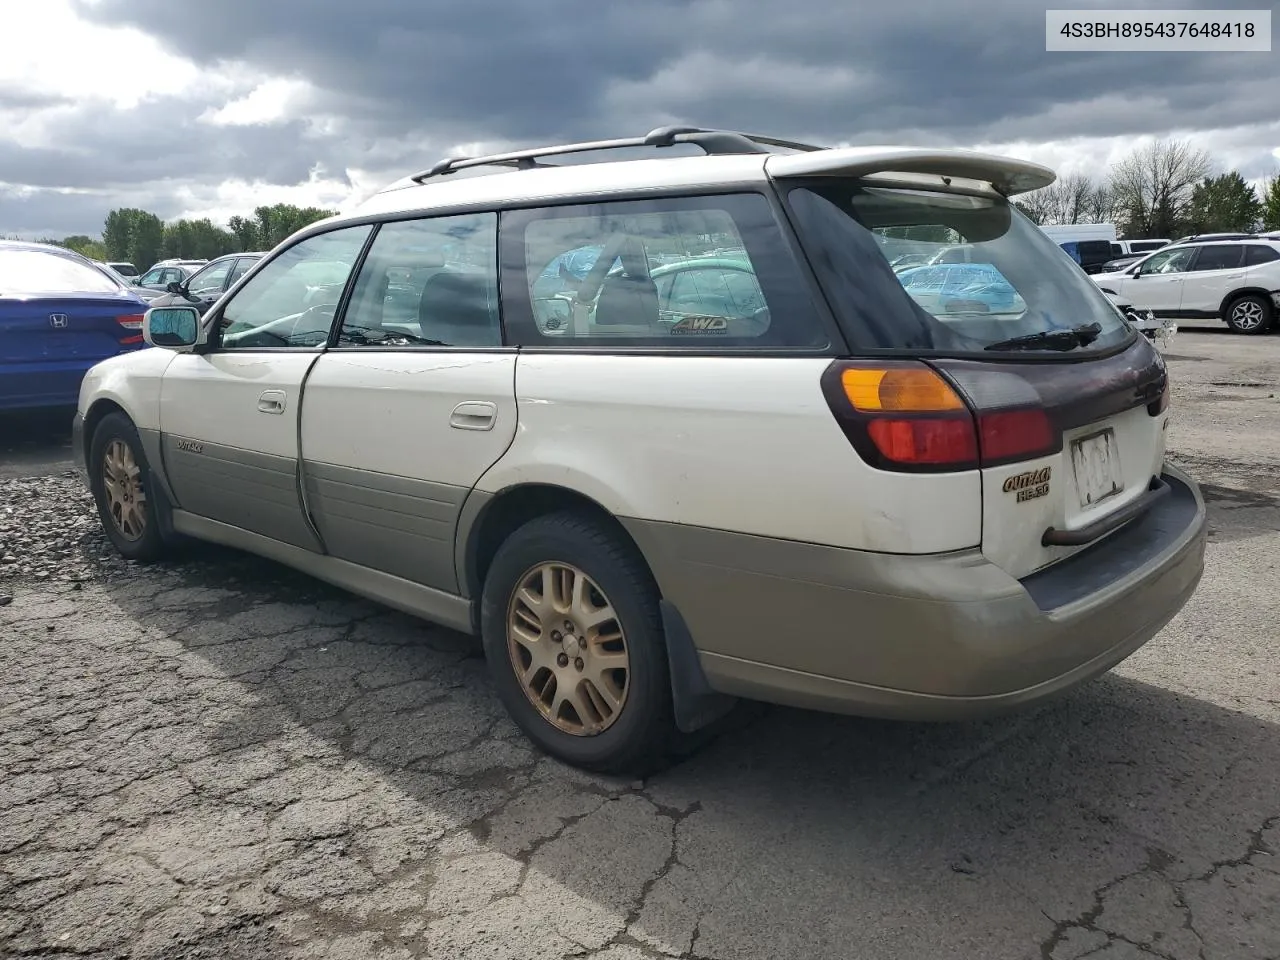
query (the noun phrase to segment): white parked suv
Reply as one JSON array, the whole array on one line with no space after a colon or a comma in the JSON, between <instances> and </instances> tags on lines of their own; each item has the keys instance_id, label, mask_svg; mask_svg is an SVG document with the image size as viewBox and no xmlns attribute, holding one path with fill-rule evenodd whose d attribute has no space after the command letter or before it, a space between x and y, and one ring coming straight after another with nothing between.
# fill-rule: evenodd
<instances>
[{"instance_id":1,"label":"white parked suv","mask_svg":"<svg viewBox=\"0 0 1280 960\"><path fill-rule=\"evenodd\" d=\"M481 637L499 695L514 719L543 750L590 769L636 770L664 757L742 697L882 717L945 720L1036 702L1104 672L1145 643L1190 597L1203 571L1205 509L1195 483L1163 462L1170 391L1162 358L1061 250L1007 199L1053 182L1051 170L1017 160L953 150L811 147L720 131L665 127L649 136L442 162L379 193L356 212L309 226L272 251L210 309L152 308L143 327L152 348L96 365L83 383L73 441L108 535L125 557L153 561L183 535L251 550L368 597ZM881 251L886 239L906 235L941 248L965 244L983 269L952 295L913 300ZM557 155L588 151L604 162L555 166ZM619 160L612 150L645 146L660 158ZM699 145L706 156L661 157L672 144Z\"/></svg>"},{"instance_id":2,"label":"white parked suv","mask_svg":"<svg viewBox=\"0 0 1280 960\"><path fill-rule=\"evenodd\" d=\"M1190 241L1166 247L1116 272L1093 275L1093 280L1105 291L1124 297L1140 310L1149 310L1159 317L1182 319L1221 319L1237 333L1260 334L1270 330L1280 305L1280 240L1256 236L1225 240Z\"/></svg>"}]
</instances>

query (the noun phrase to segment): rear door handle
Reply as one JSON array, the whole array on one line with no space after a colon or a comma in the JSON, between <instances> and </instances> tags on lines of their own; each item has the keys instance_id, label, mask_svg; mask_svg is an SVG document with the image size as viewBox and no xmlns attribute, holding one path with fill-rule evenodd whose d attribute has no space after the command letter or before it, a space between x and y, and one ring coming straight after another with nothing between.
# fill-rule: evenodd
<instances>
[{"instance_id":1,"label":"rear door handle","mask_svg":"<svg viewBox=\"0 0 1280 960\"><path fill-rule=\"evenodd\" d=\"M450 426L457 429L484 431L490 430L494 427L497 417L497 409L496 404L484 401L467 401L457 405L452 412L450 419Z\"/></svg>"},{"instance_id":2,"label":"rear door handle","mask_svg":"<svg viewBox=\"0 0 1280 960\"><path fill-rule=\"evenodd\" d=\"M284 391L278 390L268 390L261 394L258 401L258 410L265 413L276 414L282 414L286 408L286 395Z\"/></svg>"}]
</instances>

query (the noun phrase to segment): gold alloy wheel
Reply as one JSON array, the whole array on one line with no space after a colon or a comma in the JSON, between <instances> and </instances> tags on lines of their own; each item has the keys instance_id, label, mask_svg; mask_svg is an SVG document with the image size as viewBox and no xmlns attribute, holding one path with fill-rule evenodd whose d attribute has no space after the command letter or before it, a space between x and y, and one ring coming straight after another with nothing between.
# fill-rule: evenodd
<instances>
[{"instance_id":1,"label":"gold alloy wheel","mask_svg":"<svg viewBox=\"0 0 1280 960\"><path fill-rule=\"evenodd\" d=\"M107 446L103 459L103 482L109 513L118 532L130 542L140 540L146 532L145 492L142 485L140 469L128 444L120 439L113 439Z\"/></svg>"},{"instance_id":2,"label":"gold alloy wheel","mask_svg":"<svg viewBox=\"0 0 1280 960\"><path fill-rule=\"evenodd\" d=\"M559 730L575 736L594 736L609 728L619 718L626 701L630 677L629 656L625 635L614 609L602 591L584 572L569 563L549 562L535 566L520 578L509 603L507 625L509 655L519 683L532 704Z\"/></svg>"}]
</instances>

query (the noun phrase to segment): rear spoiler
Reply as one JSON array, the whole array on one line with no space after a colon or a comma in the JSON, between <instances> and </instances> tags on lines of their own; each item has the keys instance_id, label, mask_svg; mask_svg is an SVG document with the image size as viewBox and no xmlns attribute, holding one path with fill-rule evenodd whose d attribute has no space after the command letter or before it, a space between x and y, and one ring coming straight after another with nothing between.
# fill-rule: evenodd
<instances>
[{"instance_id":1,"label":"rear spoiler","mask_svg":"<svg viewBox=\"0 0 1280 960\"><path fill-rule=\"evenodd\" d=\"M847 147L790 155L770 155L765 162L765 170L773 179L824 176L857 178L878 174L909 173L961 178L985 182L1004 197L1043 188L1057 180L1054 171L1038 164L1006 157L962 150L882 147Z\"/></svg>"}]
</instances>

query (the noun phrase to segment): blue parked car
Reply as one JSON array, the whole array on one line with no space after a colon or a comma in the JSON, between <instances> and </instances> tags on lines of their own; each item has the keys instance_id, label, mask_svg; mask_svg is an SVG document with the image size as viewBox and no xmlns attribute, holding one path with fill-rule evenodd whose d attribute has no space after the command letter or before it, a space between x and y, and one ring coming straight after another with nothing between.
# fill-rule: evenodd
<instances>
[{"instance_id":1,"label":"blue parked car","mask_svg":"<svg viewBox=\"0 0 1280 960\"><path fill-rule=\"evenodd\" d=\"M980 263L948 263L913 267L900 271L897 276L903 287L920 305L933 314L984 312L995 313L1020 313L1026 309L1026 304L1016 290L997 268L990 264Z\"/></svg>"},{"instance_id":2,"label":"blue parked car","mask_svg":"<svg viewBox=\"0 0 1280 960\"><path fill-rule=\"evenodd\" d=\"M146 304L117 277L70 250L50 245L15 241L0 241L0 409L75 406L84 372L101 360L143 347L142 325Z\"/></svg>"}]
</instances>

